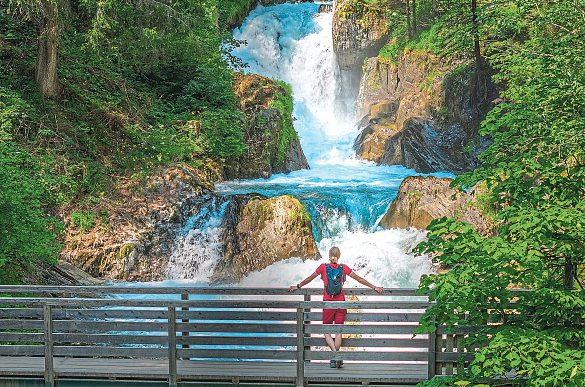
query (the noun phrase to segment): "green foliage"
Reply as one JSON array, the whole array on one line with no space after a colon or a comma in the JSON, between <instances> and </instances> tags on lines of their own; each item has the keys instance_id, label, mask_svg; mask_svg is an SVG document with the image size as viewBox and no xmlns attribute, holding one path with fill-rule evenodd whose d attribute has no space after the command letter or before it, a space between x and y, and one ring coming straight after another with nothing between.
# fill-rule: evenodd
<instances>
[{"instance_id":1,"label":"green foliage","mask_svg":"<svg viewBox=\"0 0 585 387\"><path fill-rule=\"evenodd\" d=\"M504 101L496 106L482 123L482 134L492 137L494 143L481 155L482 167L456 178L455 185L471 186L482 180L487 188L486 196L482 198L483 205L496 210L493 216L498 227L496 237L479 236L468 224L446 219L434 221L429 227L428 240L418 247L417 251L432 254L435 262L449 269L446 273L426 276L421 279L421 287L435 303L422 318L422 331L433 331L435 322L443 323L452 328L464 326L484 327L469 339L489 342L479 352L465 374L457 378L475 383L514 371L523 384L534 386L556 385L579 386L585 382L585 293L582 287L585 262L585 234L583 224L585 217L585 136L585 74L582 65L585 55L585 47L579 43L585 35L584 13L575 12L576 2L559 1L534 2L508 2L482 10L483 33L490 32L492 39L486 49L490 63L498 72L496 79L508 87L501 94ZM531 292L512 292L514 288L529 289Z\"/></svg>"},{"instance_id":2,"label":"green foliage","mask_svg":"<svg viewBox=\"0 0 585 387\"><path fill-rule=\"evenodd\" d=\"M96 222L96 216L94 212L90 211L75 211L71 213L70 217L72 225L75 227L81 228L82 230L87 231L91 229L95 226Z\"/></svg>"},{"instance_id":3,"label":"green foliage","mask_svg":"<svg viewBox=\"0 0 585 387\"><path fill-rule=\"evenodd\" d=\"M291 86L281 81L277 81L278 85L285 91L276 94L274 100L271 102L271 106L279 111L281 115L283 124L282 132L277 147L276 160L277 164L283 164L286 153L289 148L289 143L298 137L295 129L294 129L292 116L293 112L293 105L292 90Z\"/></svg>"}]
</instances>

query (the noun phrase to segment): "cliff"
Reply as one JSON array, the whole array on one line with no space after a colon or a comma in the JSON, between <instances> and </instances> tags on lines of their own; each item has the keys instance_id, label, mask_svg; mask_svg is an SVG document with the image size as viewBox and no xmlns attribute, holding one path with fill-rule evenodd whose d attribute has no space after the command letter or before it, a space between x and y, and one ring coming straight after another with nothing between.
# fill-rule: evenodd
<instances>
[{"instance_id":1,"label":"cliff","mask_svg":"<svg viewBox=\"0 0 585 387\"><path fill-rule=\"evenodd\" d=\"M246 149L242 156L227 161L224 172L227 179L240 178L267 178L274 173L285 173L296 170L309 168L306 158L301 147L298 135L293 127L292 108L293 110L291 90L287 85L255 74L236 74L234 89L239 101L240 108L245 115L244 134Z\"/></svg>"},{"instance_id":2,"label":"cliff","mask_svg":"<svg viewBox=\"0 0 585 387\"><path fill-rule=\"evenodd\" d=\"M398 164L426 173L435 171L446 170L458 173L472 169L477 165L476 155L485 147L486 139L478 139L479 123L491 106L491 101L497 97L497 91L488 78L484 80L480 102L472 103L472 87L471 83L473 68L465 63L451 64L429 52L420 50L407 50L395 61L377 57L367 59L361 81L358 103L362 130L354 145L359 158L390 165Z\"/></svg>"},{"instance_id":3,"label":"cliff","mask_svg":"<svg viewBox=\"0 0 585 387\"><path fill-rule=\"evenodd\" d=\"M386 43L388 36L388 31L385 13L369 5L363 0L340 0L334 2L333 13L333 47L341 72L341 98L353 101L358 88L362 71L362 65L365 58L376 55L382 46Z\"/></svg>"}]
</instances>

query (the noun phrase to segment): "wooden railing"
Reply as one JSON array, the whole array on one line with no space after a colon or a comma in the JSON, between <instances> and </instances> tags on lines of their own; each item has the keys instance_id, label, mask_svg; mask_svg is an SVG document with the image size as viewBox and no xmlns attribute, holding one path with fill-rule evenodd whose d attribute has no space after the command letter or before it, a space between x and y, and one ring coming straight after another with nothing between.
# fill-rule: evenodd
<instances>
[{"instance_id":1,"label":"wooden railing","mask_svg":"<svg viewBox=\"0 0 585 387\"><path fill-rule=\"evenodd\" d=\"M280 375L280 380L294 379L297 386L306 385L305 369L310 362L328 361L332 355L322 338L325 333L349 335L343 340L343 350L336 354L336 359L366 364L383 363L419 364L428 370L422 378L461 371L472 352L463 347L460 335L445 335L441 326L437 335L412 335L428 304L425 298L416 295L414 289L386 289L384 295L378 295L368 289L346 289L346 296L357 296L358 301L328 302L313 300L321 297L322 289L302 289L292 294L283 289L259 288L159 287L114 287L0 286L0 356L44 357L44 380L52 386L56 377L119 377L113 370L100 374L95 370L80 371L78 375L68 374L55 370L55 359L66 358L82 359L93 358L163 359L169 385L175 386L178 380L197 380L197 371L189 371L188 366L216 360L296 365L294 375ZM323 307L349 308L345 325L321 325L321 311ZM228 375L235 381L240 375Z\"/></svg>"}]
</instances>

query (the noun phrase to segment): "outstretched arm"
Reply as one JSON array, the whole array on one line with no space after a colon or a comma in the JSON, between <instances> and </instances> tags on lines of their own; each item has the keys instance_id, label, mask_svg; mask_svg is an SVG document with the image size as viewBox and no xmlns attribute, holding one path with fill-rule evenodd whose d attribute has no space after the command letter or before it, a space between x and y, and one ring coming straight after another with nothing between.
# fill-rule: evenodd
<instances>
[{"instance_id":1,"label":"outstretched arm","mask_svg":"<svg viewBox=\"0 0 585 387\"><path fill-rule=\"evenodd\" d=\"M309 276L299 283L300 284L290 286L288 290L290 292L292 292L296 290L309 283L317 277L319 275L315 272Z\"/></svg>"},{"instance_id":2,"label":"outstretched arm","mask_svg":"<svg viewBox=\"0 0 585 387\"><path fill-rule=\"evenodd\" d=\"M376 291L377 293L382 294L384 290L382 287L377 287L362 277L358 275L353 271L348 275L352 278L356 280L360 283Z\"/></svg>"}]
</instances>

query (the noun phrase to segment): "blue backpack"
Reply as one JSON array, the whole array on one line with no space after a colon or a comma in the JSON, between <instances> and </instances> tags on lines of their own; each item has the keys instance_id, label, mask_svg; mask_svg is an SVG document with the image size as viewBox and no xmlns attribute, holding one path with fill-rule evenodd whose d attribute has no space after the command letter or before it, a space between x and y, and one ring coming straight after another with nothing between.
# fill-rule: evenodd
<instances>
[{"instance_id":1,"label":"blue backpack","mask_svg":"<svg viewBox=\"0 0 585 387\"><path fill-rule=\"evenodd\" d=\"M332 297L340 294L342 290L343 283L345 280L345 276L343 273L343 266L341 263L335 270L328 264L326 264L327 285L325 290L328 295Z\"/></svg>"}]
</instances>

